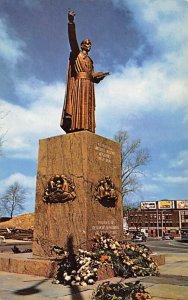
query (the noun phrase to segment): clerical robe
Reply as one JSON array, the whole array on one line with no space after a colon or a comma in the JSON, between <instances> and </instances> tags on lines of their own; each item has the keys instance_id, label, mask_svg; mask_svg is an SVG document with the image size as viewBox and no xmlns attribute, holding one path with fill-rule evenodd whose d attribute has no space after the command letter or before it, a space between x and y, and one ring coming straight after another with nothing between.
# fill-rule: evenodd
<instances>
[{"instance_id":1,"label":"clerical robe","mask_svg":"<svg viewBox=\"0 0 188 300\"><path fill-rule=\"evenodd\" d=\"M93 62L91 58L80 50L77 42L75 28L75 24L68 24L69 41L71 49L67 78L67 87L61 121L61 126L63 130L67 133L82 130L87 130L95 133L95 104L94 81L92 76L93 68Z\"/></svg>"}]
</instances>

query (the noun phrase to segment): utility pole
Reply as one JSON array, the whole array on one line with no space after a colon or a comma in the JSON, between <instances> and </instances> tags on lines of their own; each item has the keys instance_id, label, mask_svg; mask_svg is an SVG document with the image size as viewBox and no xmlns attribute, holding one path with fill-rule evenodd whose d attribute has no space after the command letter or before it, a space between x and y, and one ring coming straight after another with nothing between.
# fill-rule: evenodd
<instances>
[{"instance_id":1,"label":"utility pole","mask_svg":"<svg viewBox=\"0 0 188 300\"><path fill-rule=\"evenodd\" d=\"M181 239L181 235L182 223L182 217L180 209L179 211L179 231L180 237Z\"/></svg>"},{"instance_id":2,"label":"utility pole","mask_svg":"<svg viewBox=\"0 0 188 300\"><path fill-rule=\"evenodd\" d=\"M163 211L162 209L161 216L161 227L162 233L161 234L163 238Z\"/></svg>"},{"instance_id":3,"label":"utility pole","mask_svg":"<svg viewBox=\"0 0 188 300\"><path fill-rule=\"evenodd\" d=\"M158 202L156 203L157 207L156 205L157 210L156 208L157 218L157 237L159 240L159 220L158 207Z\"/></svg>"}]
</instances>

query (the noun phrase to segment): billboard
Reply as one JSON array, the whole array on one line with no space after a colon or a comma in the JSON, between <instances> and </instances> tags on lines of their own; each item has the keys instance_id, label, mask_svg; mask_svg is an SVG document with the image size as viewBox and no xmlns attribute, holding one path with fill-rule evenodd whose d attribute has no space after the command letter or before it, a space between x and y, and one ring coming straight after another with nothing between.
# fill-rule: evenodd
<instances>
[{"instance_id":1,"label":"billboard","mask_svg":"<svg viewBox=\"0 0 188 300\"><path fill-rule=\"evenodd\" d=\"M141 210L149 210L156 209L156 202L141 202Z\"/></svg>"},{"instance_id":2,"label":"billboard","mask_svg":"<svg viewBox=\"0 0 188 300\"><path fill-rule=\"evenodd\" d=\"M158 209L174 209L174 201L168 200L161 200L163 201L159 201L158 204Z\"/></svg>"},{"instance_id":3,"label":"billboard","mask_svg":"<svg viewBox=\"0 0 188 300\"><path fill-rule=\"evenodd\" d=\"M188 200L181 200L183 201L177 200L176 203L176 208L179 209L188 209Z\"/></svg>"}]
</instances>

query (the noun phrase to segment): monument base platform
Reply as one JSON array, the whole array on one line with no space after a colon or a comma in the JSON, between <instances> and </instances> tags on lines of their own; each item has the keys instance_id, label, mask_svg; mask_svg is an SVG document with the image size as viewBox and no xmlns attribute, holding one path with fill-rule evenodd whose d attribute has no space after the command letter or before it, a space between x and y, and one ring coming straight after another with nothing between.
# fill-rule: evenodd
<instances>
[{"instance_id":1,"label":"monument base platform","mask_svg":"<svg viewBox=\"0 0 188 300\"><path fill-rule=\"evenodd\" d=\"M0 271L8 272L12 273L32 275L40 276L48 278L54 278L56 274L58 266L59 259L54 258L53 260L50 256L50 258L42 258L38 256L33 255L33 253L24 253L18 254L8 253L0 253ZM114 273L111 267L109 266L104 265L99 268L98 273L98 281L103 280L105 280L114 277Z\"/></svg>"},{"instance_id":2,"label":"monument base platform","mask_svg":"<svg viewBox=\"0 0 188 300\"><path fill-rule=\"evenodd\" d=\"M7 253L0 253L0 271L22 274L33 275L40 276L48 278L53 278L55 275L57 270L59 259L47 258L43 258L33 255L33 253L23 253L19 254ZM102 280L106 280L110 278L114 277L114 272L109 266L103 265L98 271L98 281ZM159 266L165 264L165 255L152 254L152 258Z\"/></svg>"},{"instance_id":3,"label":"monument base platform","mask_svg":"<svg viewBox=\"0 0 188 300\"><path fill-rule=\"evenodd\" d=\"M58 264L58 260L48 259L43 258L36 256L35 256L31 253L22 253L18 254L8 253L0 253L0 271L3 271L13 273L24 274L40 276L48 278L52 278L55 276L57 269Z\"/></svg>"}]
</instances>

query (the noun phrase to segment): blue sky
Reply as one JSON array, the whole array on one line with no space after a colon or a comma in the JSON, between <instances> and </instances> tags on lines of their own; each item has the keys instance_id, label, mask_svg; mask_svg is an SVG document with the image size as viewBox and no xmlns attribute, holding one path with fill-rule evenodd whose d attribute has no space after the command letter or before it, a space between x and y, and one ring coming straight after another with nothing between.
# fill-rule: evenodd
<instances>
[{"instance_id":1,"label":"blue sky","mask_svg":"<svg viewBox=\"0 0 188 300\"><path fill-rule=\"evenodd\" d=\"M0 0L0 110L6 115L0 121L1 133L6 133L4 144L4 155L0 159L0 193L3 193L7 186L15 181L22 183L28 190L27 202L25 211L33 211L35 199L35 185L37 168L38 140L44 138L64 133L59 126L65 91L65 82L69 51L69 47L67 35L67 12L69 8L75 10L76 14L77 37L80 42L88 36L92 41L92 49L90 55L94 61L96 71L108 71L112 74L96 86L96 133L111 139L118 130L123 129L128 131L131 138L141 138L143 147L148 148L153 160L144 169L146 175L142 180L143 186L139 196L139 200L182 199L188 199L188 103L187 98L188 74L188 0L182 0L76 0Z\"/></svg>"}]
</instances>

